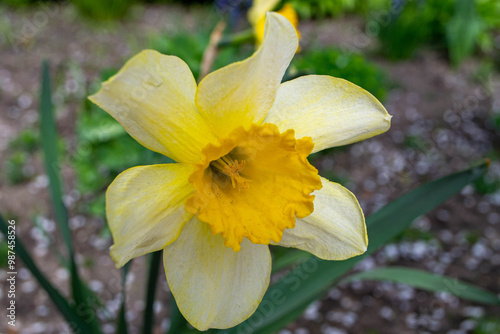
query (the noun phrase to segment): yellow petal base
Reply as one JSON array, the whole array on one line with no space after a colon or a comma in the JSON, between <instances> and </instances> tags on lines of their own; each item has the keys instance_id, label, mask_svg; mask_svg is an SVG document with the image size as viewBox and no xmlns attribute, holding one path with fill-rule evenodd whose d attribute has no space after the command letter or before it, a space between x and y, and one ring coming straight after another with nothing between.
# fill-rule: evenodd
<instances>
[{"instance_id":1,"label":"yellow petal base","mask_svg":"<svg viewBox=\"0 0 500 334\"><path fill-rule=\"evenodd\" d=\"M257 244L268 244L272 241L277 242L281 240L284 229L295 227L295 218L304 218L314 211L312 192L322 187L317 170L306 160L315 145L310 137L295 140L293 129L280 133L274 124L252 125L247 131L242 127L236 129L227 138L221 139L217 145L208 144L202 151L204 158L199 162L189 180L196 190L193 196L188 199L184 209L193 214L198 214L198 218L209 225L214 235L220 233L225 239L225 247L231 247L237 252L244 237Z\"/></svg>"}]
</instances>

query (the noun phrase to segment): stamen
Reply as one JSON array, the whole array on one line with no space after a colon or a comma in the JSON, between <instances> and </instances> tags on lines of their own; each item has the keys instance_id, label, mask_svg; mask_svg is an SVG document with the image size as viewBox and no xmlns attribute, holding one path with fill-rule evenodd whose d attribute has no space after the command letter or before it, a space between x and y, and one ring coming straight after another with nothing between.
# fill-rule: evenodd
<instances>
[{"instance_id":1,"label":"stamen","mask_svg":"<svg viewBox=\"0 0 500 334\"><path fill-rule=\"evenodd\" d=\"M216 160L211 162L212 166L222 173L230 177L233 188L238 187L238 190L244 189L248 189L248 183L252 181L241 176L240 173L246 166L246 161L242 159L241 163L237 160L233 160L228 154Z\"/></svg>"}]
</instances>

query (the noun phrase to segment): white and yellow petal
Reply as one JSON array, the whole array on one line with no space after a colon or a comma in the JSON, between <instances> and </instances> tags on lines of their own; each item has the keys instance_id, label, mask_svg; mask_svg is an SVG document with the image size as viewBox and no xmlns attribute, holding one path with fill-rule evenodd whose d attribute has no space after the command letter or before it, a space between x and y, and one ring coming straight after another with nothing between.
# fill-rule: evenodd
<instances>
[{"instance_id":1,"label":"white and yellow petal","mask_svg":"<svg viewBox=\"0 0 500 334\"><path fill-rule=\"evenodd\" d=\"M295 129L296 138L307 136L312 137L315 144L313 153L332 147L350 144L383 133L389 129L391 117L379 101L365 90L354 84L342 79L329 76L315 75L305 76L283 83L278 90L276 99L272 108L264 122L276 124L280 130Z\"/></svg>"},{"instance_id":2,"label":"white and yellow petal","mask_svg":"<svg viewBox=\"0 0 500 334\"><path fill-rule=\"evenodd\" d=\"M314 212L305 218L297 219L295 228L285 230L281 241L277 245L296 248L307 251L322 259L329 260L344 260L365 252L368 244L367 234L364 216L356 198L350 191L340 185L322 178L323 188L314 192L315 197L314 204Z\"/></svg>"},{"instance_id":3,"label":"white and yellow petal","mask_svg":"<svg viewBox=\"0 0 500 334\"><path fill-rule=\"evenodd\" d=\"M193 165L177 164L165 164L163 165L140 166L126 170L115 179L109 187L106 193L106 212L108 223L113 237L114 243L111 248L111 255L117 266L121 267L133 258L162 249L177 239L184 225L193 215L188 213L184 208L185 201L192 193L194 188L188 181L188 177L193 171Z\"/></svg>"},{"instance_id":4,"label":"white and yellow petal","mask_svg":"<svg viewBox=\"0 0 500 334\"><path fill-rule=\"evenodd\" d=\"M180 311L190 324L199 330L205 330L209 328L216 328L223 329L233 327L251 316L259 304L269 284L271 269L271 256L267 245L253 244L246 239L242 242L240 252L235 252L230 248L225 247L223 238L219 235L213 235L209 226L194 217L184 228L180 236L175 242L164 249L164 266L169 286L174 296Z\"/></svg>"},{"instance_id":5,"label":"white and yellow petal","mask_svg":"<svg viewBox=\"0 0 500 334\"><path fill-rule=\"evenodd\" d=\"M196 109L194 100L197 87L196 82L188 66L178 57L164 55L152 50L144 50L129 60L126 64L118 73L103 84L99 92L88 98L106 111L118 121L132 137L147 148L165 155L177 161L194 163L199 160L202 148L208 143L214 141L215 137L202 117Z\"/></svg>"},{"instance_id":6,"label":"white and yellow petal","mask_svg":"<svg viewBox=\"0 0 500 334\"><path fill-rule=\"evenodd\" d=\"M219 137L226 137L237 127L242 126L246 128L253 123L259 124L267 115L273 103L283 76L298 46L297 35L294 28L286 18L276 13L267 13L265 33L263 42L257 51L250 57L242 61L231 64L208 75L200 82L195 100L199 111L210 125L214 133Z\"/></svg>"}]
</instances>

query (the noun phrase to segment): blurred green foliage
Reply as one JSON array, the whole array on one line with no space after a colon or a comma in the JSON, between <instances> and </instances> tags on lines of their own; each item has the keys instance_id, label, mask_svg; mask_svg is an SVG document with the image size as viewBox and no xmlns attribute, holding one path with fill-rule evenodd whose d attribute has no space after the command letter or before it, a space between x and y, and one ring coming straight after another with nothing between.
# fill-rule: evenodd
<instances>
[{"instance_id":1,"label":"blurred green foliage","mask_svg":"<svg viewBox=\"0 0 500 334\"><path fill-rule=\"evenodd\" d=\"M494 177L489 173L485 175L484 175L476 180L474 183L475 190L480 194L483 195L496 193L500 188L500 179Z\"/></svg>"},{"instance_id":2,"label":"blurred green foliage","mask_svg":"<svg viewBox=\"0 0 500 334\"><path fill-rule=\"evenodd\" d=\"M365 17L365 33L371 36L377 36L380 41L382 54L388 58L394 60L404 59L412 57L419 48L425 45L446 50L451 63L455 65L459 64L478 49L484 53L491 54L494 50L494 39L500 28L500 1L494 0L427 0L423 1L403 0L394 1L380 0L324 0L292 0L288 2L292 3L303 20L313 17L336 17L348 14L357 14Z\"/></svg>"},{"instance_id":3,"label":"blurred green foliage","mask_svg":"<svg viewBox=\"0 0 500 334\"><path fill-rule=\"evenodd\" d=\"M500 333L500 319L492 317L490 318L481 318L477 321L477 325L475 329L473 330L473 334L496 334Z\"/></svg>"},{"instance_id":4,"label":"blurred green foliage","mask_svg":"<svg viewBox=\"0 0 500 334\"><path fill-rule=\"evenodd\" d=\"M498 112L494 114L491 119L493 125L500 133L500 112Z\"/></svg>"},{"instance_id":5,"label":"blurred green foliage","mask_svg":"<svg viewBox=\"0 0 500 334\"><path fill-rule=\"evenodd\" d=\"M10 184L18 184L27 181L31 178L32 174L26 171L26 166L29 160L29 156L25 152L19 151L12 154L6 161L4 166L6 173L7 179Z\"/></svg>"},{"instance_id":6,"label":"blurred green foliage","mask_svg":"<svg viewBox=\"0 0 500 334\"><path fill-rule=\"evenodd\" d=\"M71 3L78 9L79 13L85 17L90 18L96 20L109 20L116 19L124 17L127 13L134 0L105 0L107 1L99 0L71 0Z\"/></svg>"},{"instance_id":7,"label":"blurred green foliage","mask_svg":"<svg viewBox=\"0 0 500 334\"><path fill-rule=\"evenodd\" d=\"M463 61L468 56L472 54L477 39L481 33L485 26L482 21L477 12L475 2L472 0L466 1L456 1L454 14L453 16L446 25L446 36L450 61L456 65Z\"/></svg>"},{"instance_id":8,"label":"blurred green foliage","mask_svg":"<svg viewBox=\"0 0 500 334\"><path fill-rule=\"evenodd\" d=\"M388 8L388 20L374 20L378 26L378 36L380 40L382 54L391 59L402 59L411 57L420 46L427 45L447 49L448 55L452 64L457 65L474 53L478 46L482 52L492 52L494 43L495 33L500 27L500 2L493 0L435 0L417 1L401 0L399 6Z\"/></svg>"},{"instance_id":9,"label":"blurred green foliage","mask_svg":"<svg viewBox=\"0 0 500 334\"><path fill-rule=\"evenodd\" d=\"M464 236L465 241L471 245L473 245L477 243L480 239L481 238L481 234L477 231L467 231Z\"/></svg>"},{"instance_id":10,"label":"blurred green foliage","mask_svg":"<svg viewBox=\"0 0 500 334\"><path fill-rule=\"evenodd\" d=\"M387 16L382 19L372 21L371 29L378 30L378 37L381 43L381 53L390 59L402 59L411 57L420 46L426 42L435 42L443 39L443 22L447 21L452 12L453 2L446 0L428 0L426 1L402 1L400 6L388 9Z\"/></svg>"},{"instance_id":11,"label":"blurred green foliage","mask_svg":"<svg viewBox=\"0 0 500 334\"><path fill-rule=\"evenodd\" d=\"M8 144L8 151L7 158L3 164L3 166L7 180L11 184L18 184L30 180L33 175L34 169L28 165L33 161L33 155L40 145L38 133L31 129L26 129L21 132L13 139Z\"/></svg>"},{"instance_id":12,"label":"blurred green foliage","mask_svg":"<svg viewBox=\"0 0 500 334\"><path fill-rule=\"evenodd\" d=\"M26 129L19 133L19 135L9 142L8 147L13 150L19 150L27 152L33 152L40 147L40 142L38 133L31 129Z\"/></svg>"},{"instance_id":13,"label":"blurred green foliage","mask_svg":"<svg viewBox=\"0 0 500 334\"><path fill-rule=\"evenodd\" d=\"M164 54L177 56L187 63L191 70L195 78L198 78L200 73L203 54L209 42L210 36L210 29L200 29L197 33L181 32L174 35L164 34L155 35L150 37L148 43L150 48L158 51ZM222 67L233 62L245 59L253 53L253 46L246 45L234 46L229 45L219 49L219 51L212 67L212 71Z\"/></svg>"},{"instance_id":14,"label":"blurred green foliage","mask_svg":"<svg viewBox=\"0 0 500 334\"><path fill-rule=\"evenodd\" d=\"M22 7L26 6L35 2L36 1L30 0L4 0L3 3L9 6L18 7Z\"/></svg>"},{"instance_id":15,"label":"blurred green foliage","mask_svg":"<svg viewBox=\"0 0 500 334\"><path fill-rule=\"evenodd\" d=\"M428 153L430 149L430 143L426 141L426 139L421 136L415 135L406 135L404 139L404 145L409 148L423 153Z\"/></svg>"},{"instance_id":16,"label":"blurred green foliage","mask_svg":"<svg viewBox=\"0 0 500 334\"><path fill-rule=\"evenodd\" d=\"M357 13L366 14L374 10L379 10L385 8L388 2L387 0L291 0L287 2L292 4L297 11L301 18L305 18L308 19L314 17L336 17L351 13Z\"/></svg>"},{"instance_id":17,"label":"blurred green foliage","mask_svg":"<svg viewBox=\"0 0 500 334\"><path fill-rule=\"evenodd\" d=\"M400 235L396 236L392 241L396 243L406 241L413 242L421 240L424 241L430 241L435 239L434 235L431 231L427 231L412 227L410 227L402 232Z\"/></svg>"},{"instance_id":18,"label":"blurred green foliage","mask_svg":"<svg viewBox=\"0 0 500 334\"><path fill-rule=\"evenodd\" d=\"M498 175L494 173L490 170L485 174L475 180L473 184L477 192L482 195L493 194L500 190L500 179ZM496 136L495 138L496 144L494 143L492 151L486 157L494 163L498 163L500 160L500 137ZM500 113L497 112L492 115L489 121L489 124L497 134L500 133Z\"/></svg>"},{"instance_id":19,"label":"blurred green foliage","mask_svg":"<svg viewBox=\"0 0 500 334\"><path fill-rule=\"evenodd\" d=\"M303 72L310 74L330 75L336 77L343 78L365 89L382 101L386 98L389 84L384 72L376 65L366 60L362 55L331 48L329 49L321 49L309 51L305 51L297 55L293 61L293 64L299 72Z\"/></svg>"}]
</instances>

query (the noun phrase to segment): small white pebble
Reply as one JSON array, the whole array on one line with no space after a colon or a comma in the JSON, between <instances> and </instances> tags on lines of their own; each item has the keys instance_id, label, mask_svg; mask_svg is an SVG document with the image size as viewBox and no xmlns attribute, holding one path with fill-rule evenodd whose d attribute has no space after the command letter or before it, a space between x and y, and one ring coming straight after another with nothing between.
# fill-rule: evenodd
<instances>
[{"instance_id":1,"label":"small white pebble","mask_svg":"<svg viewBox=\"0 0 500 334\"><path fill-rule=\"evenodd\" d=\"M44 324L39 322L37 322L30 326L30 332L34 334L37 333L42 333L46 332L47 328L48 327Z\"/></svg>"},{"instance_id":2,"label":"small white pebble","mask_svg":"<svg viewBox=\"0 0 500 334\"><path fill-rule=\"evenodd\" d=\"M449 211L445 209L441 209L439 210L438 210L436 215L438 219L444 222L445 222L449 221L450 217L451 216Z\"/></svg>"},{"instance_id":3,"label":"small white pebble","mask_svg":"<svg viewBox=\"0 0 500 334\"><path fill-rule=\"evenodd\" d=\"M342 294L340 290L338 289L331 289L328 294L329 298L335 300L339 300Z\"/></svg>"},{"instance_id":4,"label":"small white pebble","mask_svg":"<svg viewBox=\"0 0 500 334\"><path fill-rule=\"evenodd\" d=\"M460 324L460 328L461 330L470 331L474 329L475 329L476 325L476 321L472 319L467 319Z\"/></svg>"},{"instance_id":5,"label":"small white pebble","mask_svg":"<svg viewBox=\"0 0 500 334\"><path fill-rule=\"evenodd\" d=\"M96 292L100 292L104 288L104 284L101 282L97 280L92 280L89 282L89 286L92 291Z\"/></svg>"},{"instance_id":6,"label":"small white pebble","mask_svg":"<svg viewBox=\"0 0 500 334\"><path fill-rule=\"evenodd\" d=\"M40 305L36 307L36 314L42 317L45 317L49 315L50 311L50 309L45 305Z\"/></svg>"},{"instance_id":7,"label":"small white pebble","mask_svg":"<svg viewBox=\"0 0 500 334\"><path fill-rule=\"evenodd\" d=\"M356 313L352 312L347 312L342 320L342 324L346 327L351 327L355 324L358 319L358 317Z\"/></svg>"},{"instance_id":8,"label":"small white pebble","mask_svg":"<svg viewBox=\"0 0 500 334\"><path fill-rule=\"evenodd\" d=\"M31 276L31 275L30 271L24 268L20 268L18 272L19 274L19 278L22 280L26 280L30 278Z\"/></svg>"},{"instance_id":9,"label":"small white pebble","mask_svg":"<svg viewBox=\"0 0 500 334\"><path fill-rule=\"evenodd\" d=\"M110 334L115 333L115 329L114 325L107 323L109 324L104 324L102 328L103 328L103 332L106 334Z\"/></svg>"},{"instance_id":10,"label":"small white pebble","mask_svg":"<svg viewBox=\"0 0 500 334\"><path fill-rule=\"evenodd\" d=\"M489 212L491 209L491 207L489 203L484 201L482 201L477 205L477 209L479 212L484 214Z\"/></svg>"},{"instance_id":11,"label":"small white pebble","mask_svg":"<svg viewBox=\"0 0 500 334\"><path fill-rule=\"evenodd\" d=\"M153 304L153 309L155 314L159 314L163 309L163 303L159 301L155 301Z\"/></svg>"},{"instance_id":12,"label":"small white pebble","mask_svg":"<svg viewBox=\"0 0 500 334\"><path fill-rule=\"evenodd\" d=\"M309 329L305 328L297 328L294 333L297 334L307 334L311 333L309 331Z\"/></svg>"},{"instance_id":13,"label":"small white pebble","mask_svg":"<svg viewBox=\"0 0 500 334\"><path fill-rule=\"evenodd\" d=\"M468 334L464 331L460 330L451 330L446 333L447 334Z\"/></svg>"},{"instance_id":14,"label":"small white pebble","mask_svg":"<svg viewBox=\"0 0 500 334\"><path fill-rule=\"evenodd\" d=\"M448 243L452 241L454 237L453 233L451 231L447 230L440 230L438 234L439 237L443 242Z\"/></svg>"},{"instance_id":15,"label":"small white pebble","mask_svg":"<svg viewBox=\"0 0 500 334\"><path fill-rule=\"evenodd\" d=\"M497 254L493 255L490 259L490 263L495 266L500 265L500 254Z\"/></svg>"},{"instance_id":16,"label":"small white pebble","mask_svg":"<svg viewBox=\"0 0 500 334\"><path fill-rule=\"evenodd\" d=\"M463 315L467 317L475 318L479 318L483 316L484 314L484 309L483 307L473 306L468 306L463 309Z\"/></svg>"},{"instance_id":17,"label":"small white pebble","mask_svg":"<svg viewBox=\"0 0 500 334\"><path fill-rule=\"evenodd\" d=\"M36 288L36 284L32 281L27 281L21 284L21 291L28 294L33 292Z\"/></svg>"},{"instance_id":18,"label":"small white pebble","mask_svg":"<svg viewBox=\"0 0 500 334\"><path fill-rule=\"evenodd\" d=\"M55 272L56 277L60 280L67 280L69 277L69 273L67 269L65 268L58 268Z\"/></svg>"},{"instance_id":19,"label":"small white pebble","mask_svg":"<svg viewBox=\"0 0 500 334\"><path fill-rule=\"evenodd\" d=\"M380 310L379 313L381 317L387 320L392 320L394 317L394 312L391 308L387 306L383 306Z\"/></svg>"},{"instance_id":20,"label":"small white pebble","mask_svg":"<svg viewBox=\"0 0 500 334\"><path fill-rule=\"evenodd\" d=\"M325 327L327 328L322 328L322 333L325 334L347 334L347 332L341 329L334 327Z\"/></svg>"},{"instance_id":21,"label":"small white pebble","mask_svg":"<svg viewBox=\"0 0 500 334\"><path fill-rule=\"evenodd\" d=\"M405 319L406 325L411 329L415 329L417 325L418 322L417 315L416 313L411 313L407 315Z\"/></svg>"},{"instance_id":22,"label":"small white pebble","mask_svg":"<svg viewBox=\"0 0 500 334\"><path fill-rule=\"evenodd\" d=\"M472 248L472 254L474 257L481 258L488 258L490 255L491 257L491 250L486 247L482 242L477 242Z\"/></svg>"},{"instance_id":23,"label":"small white pebble","mask_svg":"<svg viewBox=\"0 0 500 334\"><path fill-rule=\"evenodd\" d=\"M488 223L494 225L498 224L500 221L500 214L499 214L495 212L491 212L487 217Z\"/></svg>"},{"instance_id":24,"label":"small white pebble","mask_svg":"<svg viewBox=\"0 0 500 334\"><path fill-rule=\"evenodd\" d=\"M464 207L469 209L473 207L476 203L474 197L470 196L466 196L464 200Z\"/></svg>"},{"instance_id":25,"label":"small white pebble","mask_svg":"<svg viewBox=\"0 0 500 334\"><path fill-rule=\"evenodd\" d=\"M277 333L280 334L292 334L292 333L291 331L287 329L282 329L284 330L281 330Z\"/></svg>"}]
</instances>

